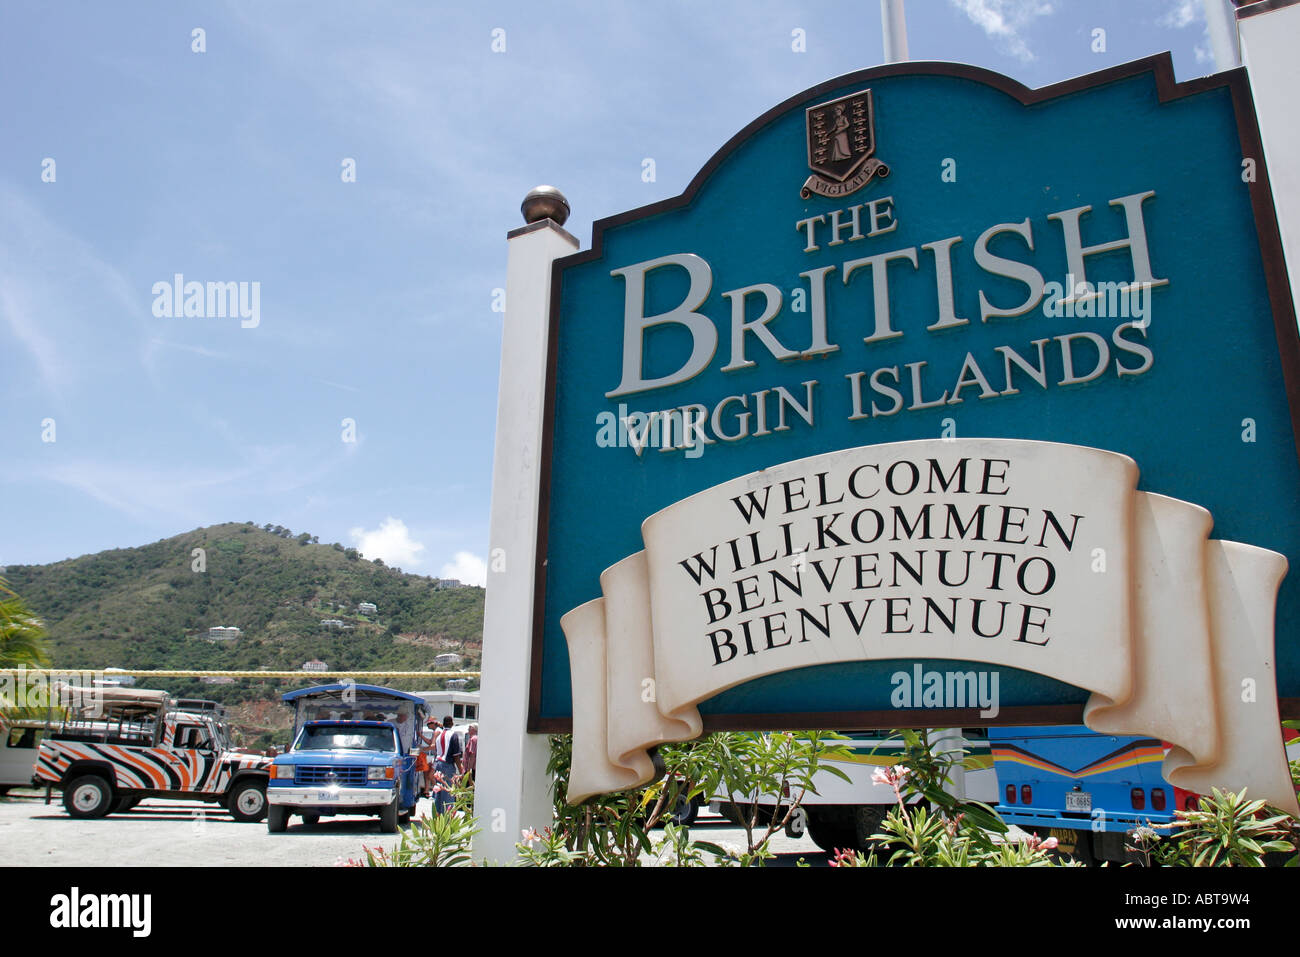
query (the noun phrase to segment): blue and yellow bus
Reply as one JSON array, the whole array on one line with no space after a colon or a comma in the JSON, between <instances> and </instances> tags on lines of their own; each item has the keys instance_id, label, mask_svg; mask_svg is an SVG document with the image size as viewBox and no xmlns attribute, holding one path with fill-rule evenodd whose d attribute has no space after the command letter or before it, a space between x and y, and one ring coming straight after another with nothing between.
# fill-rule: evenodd
<instances>
[{"instance_id":1,"label":"blue and yellow bus","mask_svg":"<svg viewBox=\"0 0 1300 957\"><path fill-rule=\"evenodd\" d=\"M997 813L1009 824L1044 837L1056 836L1063 850L1084 861L1125 861L1131 832L1140 827L1155 827L1157 835L1168 833L1155 826L1172 823L1176 811L1196 807L1197 794L1169 785L1160 772L1168 746L1157 739L1096 733L1081 725L989 728L988 733L998 785Z\"/></svg>"}]
</instances>

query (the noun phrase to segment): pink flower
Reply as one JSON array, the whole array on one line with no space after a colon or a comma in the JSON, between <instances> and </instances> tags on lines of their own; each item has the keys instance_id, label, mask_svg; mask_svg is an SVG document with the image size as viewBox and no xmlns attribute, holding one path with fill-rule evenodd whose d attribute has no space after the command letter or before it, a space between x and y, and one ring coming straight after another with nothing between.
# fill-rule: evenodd
<instances>
[{"instance_id":1,"label":"pink flower","mask_svg":"<svg viewBox=\"0 0 1300 957\"><path fill-rule=\"evenodd\" d=\"M899 765L888 768L882 767L876 769L872 777L873 783L884 784L896 788L904 781L910 771L904 766Z\"/></svg>"},{"instance_id":2,"label":"pink flower","mask_svg":"<svg viewBox=\"0 0 1300 957\"><path fill-rule=\"evenodd\" d=\"M536 842L543 840L542 836L533 828L529 828L522 831L523 842L530 847Z\"/></svg>"},{"instance_id":3,"label":"pink flower","mask_svg":"<svg viewBox=\"0 0 1300 957\"><path fill-rule=\"evenodd\" d=\"M1049 837L1045 839L1040 838L1037 834L1030 834L1027 838L1025 843L1031 851L1040 851L1054 850L1059 847L1059 842L1057 838L1053 837Z\"/></svg>"},{"instance_id":4,"label":"pink flower","mask_svg":"<svg viewBox=\"0 0 1300 957\"><path fill-rule=\"evenodd\" d=\"M873 783L886 785L892 788L898 801L902 804L901 788L910 770L901 764L889 768L879 767L873 772L872 779Z\"/></svg>"},{"instance_id":5,"label":"pink flower","mask_svg":"<svg viewBox=\"0 0 1300 957\"><path fill-rule=\"evenodd\" d=\"M827 864L832 867L853 867L866 866L860 862L861 858L856 850L849 848L841 848L835 850L831 859Z\"/></svg>"}]
</instances>

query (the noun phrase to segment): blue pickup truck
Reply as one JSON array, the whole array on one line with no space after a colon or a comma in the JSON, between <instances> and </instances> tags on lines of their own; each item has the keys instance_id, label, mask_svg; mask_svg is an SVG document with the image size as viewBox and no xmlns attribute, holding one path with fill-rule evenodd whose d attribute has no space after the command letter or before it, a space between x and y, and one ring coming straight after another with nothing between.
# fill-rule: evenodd
<instances>
[{"instance_id":1,"label":"blue pickup truck","mask_svg":"<svg viewBox=\"0 0 1300 957\"><path fill-rule=\"evenodd\" d=\"M322 816L345 815L378 816L382 832L392 833L413 814L421 792L420 773L415 769L419 733L427 708L421 697L386 688L350 683L316 686L283 694L282 699L294 707L294 738L290 750L274 759L267 788L269 833L284 832L291 816L297 813L308 827L316 824Z\"/></svg>"}]
</instances>

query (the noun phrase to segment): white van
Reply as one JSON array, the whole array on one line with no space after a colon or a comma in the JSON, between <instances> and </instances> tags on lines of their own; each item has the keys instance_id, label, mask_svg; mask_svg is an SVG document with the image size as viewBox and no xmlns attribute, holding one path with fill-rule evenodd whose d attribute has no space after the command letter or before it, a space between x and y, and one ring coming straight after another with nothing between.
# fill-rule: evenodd
<instances>
[{"instance_id":1,"label":"white van","mask_svg":"<svg viewBox=\"0 0 1300 957\"><path fill-rule=\"evenodd\" d=\"M47 725L43 720L20 719L8 720L0 716L0 796L15 787L31 787L40 742Z\"/></svg>"}]
</instances>

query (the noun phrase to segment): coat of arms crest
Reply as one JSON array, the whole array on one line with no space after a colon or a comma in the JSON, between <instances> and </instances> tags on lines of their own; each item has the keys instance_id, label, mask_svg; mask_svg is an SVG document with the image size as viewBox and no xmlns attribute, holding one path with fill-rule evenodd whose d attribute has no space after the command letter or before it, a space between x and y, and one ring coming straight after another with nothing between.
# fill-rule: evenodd
<instances>
[{"instance_id":1,"label":"coat of arms crest","mask_svg":"<svg viewBox=\"0 0 1300 957\"><path fill-rule=\"evenodd\" d=\"M815 193L826 197L841 197L862 188L876 175L888 176L889 167L875 157L874 115L871 89L867 89L806 109L806 122L809 166L814 173L801 188L801 196L806 199Z\"/></svg>"}]
</instances>

